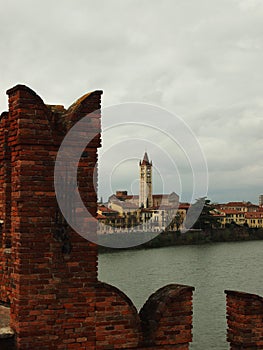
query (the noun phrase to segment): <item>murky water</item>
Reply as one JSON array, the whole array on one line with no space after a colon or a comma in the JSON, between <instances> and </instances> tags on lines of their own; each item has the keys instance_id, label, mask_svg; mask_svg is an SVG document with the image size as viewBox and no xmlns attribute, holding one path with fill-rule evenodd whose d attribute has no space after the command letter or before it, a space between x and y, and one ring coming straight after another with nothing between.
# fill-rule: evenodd
<instances>
[{"instance_id":1,"label":"murky water","mask_svg":"<svg viewBox=\"0 0 263 350\"><path fill-rule=\"evenodd\" d=\"M194 315L193 328L194 339L191 346L191 350L208 350L212 349L223 350L229 349L226 340L226 310L224 289L230 289L244 291L263 295L263 241L248 242L221 243L206 245L183 246L144 250L117 251L112 253L100 254L99 259L99 278L103 281L115 285L127 294L139 310L151 293L162 286L172 283L186 284L195 287L194 298Z\"/></svg>"}]
</instances>

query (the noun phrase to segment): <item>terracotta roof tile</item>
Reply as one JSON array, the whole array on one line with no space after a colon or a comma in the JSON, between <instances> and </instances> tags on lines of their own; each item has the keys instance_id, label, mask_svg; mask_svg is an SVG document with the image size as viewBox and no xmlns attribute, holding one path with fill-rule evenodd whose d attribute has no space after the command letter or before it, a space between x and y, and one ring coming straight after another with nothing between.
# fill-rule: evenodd
<instances>
[{"instance_id":1,"label":"terracotta roof tile","mask_svg":"<svg viewBox=\"0 0 263 350\"><path fill-rule=\"evenodd\" d=\"M259 219L263 218L263 212L246 212L245 214L245 218L258 219Z\"/></svg>"},{"instance_id":2,"label":"terracotta roof tile","mask_svg":"<svg viewBox=\"0 0 263 350\"><path fill-rule=\"evenodd\" d=\"M222 209L220 210L222 213L229 214L243 214L243 215L246 213L239 210L227 209Z\"/></svg>"}]
</instances>

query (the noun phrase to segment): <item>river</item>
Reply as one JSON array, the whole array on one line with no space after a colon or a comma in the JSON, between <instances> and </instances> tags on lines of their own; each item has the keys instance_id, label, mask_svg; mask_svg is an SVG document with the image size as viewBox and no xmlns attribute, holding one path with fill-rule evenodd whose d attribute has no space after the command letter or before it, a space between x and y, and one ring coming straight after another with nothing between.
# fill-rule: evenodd
<instances>
[{"instance_id":1,"label":"river","mask_svg":"<svg viewBox=\"0 0 263 350\"><path fill-rule=\"evenodd\" d=\"M218 243L205 245L177 246L144 250L126 250L99 254L99 279L117 287L127 294L137 308L139 310L149 296L160 287L172 283L186 284L195 287L193 302L193 332L194 338L190 350L226 350L230 347L226 341L226 310L224 289L230 289L263 295L263 241L251 241L249 242Z\"/></svg>"}]
</instances>

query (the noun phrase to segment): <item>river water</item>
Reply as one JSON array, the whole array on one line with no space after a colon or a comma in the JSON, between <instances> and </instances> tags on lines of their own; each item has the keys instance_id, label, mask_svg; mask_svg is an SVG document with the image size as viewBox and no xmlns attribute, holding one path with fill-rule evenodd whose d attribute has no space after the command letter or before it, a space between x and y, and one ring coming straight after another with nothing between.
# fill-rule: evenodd
<instances>
[{"instance_id":1,"label":"river water","mask_svg":"<svg viewBox=\"0 0 263 350\"><path fill-rule=\"evenodd\" d=\"M139 310L150 295L162 286L172 283L186 284L195 287L193 302L193 310L194 314L193 323L193 342L190 348L194 350L225 350L229 348L226 339L226 310L224 289L230 289L263 295L263 241L220 243L203 245L181 246L166 247L157 249L116 251L99 255L99 279L117 287L127 294L137 308Z\"/></svg>"}]
</instances>

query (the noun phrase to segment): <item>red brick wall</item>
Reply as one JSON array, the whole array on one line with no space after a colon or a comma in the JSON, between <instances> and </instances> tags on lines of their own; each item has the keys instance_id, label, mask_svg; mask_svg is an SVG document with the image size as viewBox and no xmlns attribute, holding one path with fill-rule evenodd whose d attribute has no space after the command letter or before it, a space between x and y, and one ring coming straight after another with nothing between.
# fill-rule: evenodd
<instances>
[{"instance_id":1,"label":"red brick wall","mask_svg":"<svg viewBox=\"0 0 263 350\"><path fill-rule=\"evenodd\" d=\"M258 295L234 291L225 291L227 302L227 322L228 324L227 339L230 344L230 349L233 350L249 349L250 350L263 349L263 298Z\"/></svg>"},{"instance_id":2,"label":"red brick wall","mask_svg":"<svg viewBox=\"0 0 263 350\"><path fill-rule=\"evenodd\" d=\"M0 245L0 261L2 261L0 268L0 290L1 300L6 303L9 303L11 291L11 283L10 276L12 272L12 258L10 249L11 241L11 168L11 152L8 141L9 120L7 111L1 114L0 129L0 142L1 146L0 151L0 218L3 222L1 226Z\"/></svg>"},{"instance_id":3,"label":"red brick wall","mask_svg":"<svg viewBox=\"0 0 263 350\"><path fill-rule=\"evenodd\" d=\"M131 301L126 295L116 288L104 283L100 283L97 287L96 318L96 350L113 349L150 349L154 350L161 349L172 349L189 350L189 344L192 340L192 295L194 288L186 286L173 284L163 287L151 295L142 308L138 316L137 311Z\"/></svg>"},{"instance_id":4,"label":"red brick wall","mask_svg":"<svg viewBox=\"0 0 263 350\"><path fill-rule=\"evenodd\" d=\"M38 95L26 86L19 85L7 91L9 98L9 110L2 118L0 128L0 140L2 147L0 151L0 160L2 165L0 169L0 214L4 221L0 247L0 300L11 303L11 326L15 331L17 349L49 349L87 349L91 350L130 349L188 349L188 344L191 340L192 287L171 285L160 290L149 299L139 315L129 298L116 288L99 282L97 278L97 246L70 229L65 242L57 233L60 222L64 218L59 213L54 188L54 166L59 146L70 128L84 116L100 108L101 91L96 91L82 97L67 110L60 106L47 106ZM97 204L97 149L100 145L100 113L95 113L89 119L88 132L98 134L88 145L78 165L78 186L83 201L92 215L96 216ZM90 230L96 229L91 220Z\"/></svg>"},{"instance_id":5,"label":"red brick wall","mask_svg":"<svg viewBox=\"0 0 263 350\"><path fill-rule=\"evenodd\" d=\"M128 297L118 289L105 283L99 283L96 290L97 291L96 308L96 350L113 349L137 349L140 342L141 344L142 336L140 324L140 319L136 309Z\"/></svg>"},{"instance_id":6,"label":"red brick wall","mask_svg":"<svg viewBox=\"0 0 263 350\"><path fill-rule=\"evenodd\" d=\"M72 252L66 256L61 252L62 243L54 239L55 221L55 214L58 209L53 182L54 164L58 148L67 130L76 120L76 113L81 117L85 114L100 108L100 98L101 92L94 92L75 104L67 111L52 107L46 106L40 98L31 90L24 86L18 86L8 91L9 99L9 107L8 120L10 126L8 130L8 144L11 154L11 237L12 241L11 254L13 262L13 271L9 279L13 288L10 296L11 306L11 326L15 330L18 349L50 349L81 348L81 346L93 349L95 342L95 327L94 323L95 303L95 284L97 280L97 248L72 230L69 234L72 247ZM86 177L85 170L93 169L97 159L98 138L89 148L90 159L81 165L80 176L80 190L85 189ZM89 188L88 200L92 202L89 206L93 215L96 211L96 188ZM3 287L2 300L7 297ZM97 122L98 134L100 130Z\"/></svg>"},{"instance_id":7,"label":"red brick wall","mask_svg":"<svg viewBox=\"0 0 263 350\"><path fill-rule=\"evenodd\" d=\"M192 341L192 295L194 288L192 287L181 285L176 285L172 284L164 287L160 289L150 297L141 310L140 315L142 322L142 327L144 338L142 343L146 346L153 346L176 345L181 349L188 348L188 344Z\"/></svg>"}]
</instances>

